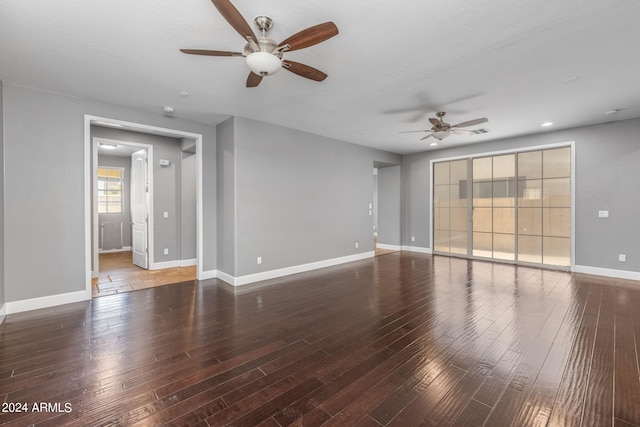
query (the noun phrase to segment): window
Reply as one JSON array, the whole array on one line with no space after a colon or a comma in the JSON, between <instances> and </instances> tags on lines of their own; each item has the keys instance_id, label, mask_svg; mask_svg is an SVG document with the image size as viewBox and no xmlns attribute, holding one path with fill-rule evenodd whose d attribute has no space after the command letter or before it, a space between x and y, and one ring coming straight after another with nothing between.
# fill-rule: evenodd
<instances>
[{"instance_id":1,"label":"window","mask_svg":"<svg viewBox=\"0 0 640 427\"><path fill-rule=\"evenodd\" d=\"M98 167L98 213L103 214L119 214L123 213L123 168L109 167Z\"/></svg>"}]
</instances>

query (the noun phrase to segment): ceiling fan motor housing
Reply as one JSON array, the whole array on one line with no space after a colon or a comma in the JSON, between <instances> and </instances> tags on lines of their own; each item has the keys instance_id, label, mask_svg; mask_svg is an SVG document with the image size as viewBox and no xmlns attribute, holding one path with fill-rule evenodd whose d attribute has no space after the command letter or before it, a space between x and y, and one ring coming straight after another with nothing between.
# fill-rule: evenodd
<instances>
[{"instance_id":1,"label":"ceiling fan motor housing","mask_svg":"<svg viewBox=\"0 0 640 427\"><path fill-rule=\"evenodd\" d=\"M263 76L268 76L274 74L282 68L282 51L278 49L277 43L270 38L266 37L266 33L273 27L273 23L272 19L266 16L259 16L254 19L254 23L257 25L261 32L262 36L258 38L257 44L251 40L244 46L244 53L248 67L256 74Z\"/></svg>"}]
</instances>

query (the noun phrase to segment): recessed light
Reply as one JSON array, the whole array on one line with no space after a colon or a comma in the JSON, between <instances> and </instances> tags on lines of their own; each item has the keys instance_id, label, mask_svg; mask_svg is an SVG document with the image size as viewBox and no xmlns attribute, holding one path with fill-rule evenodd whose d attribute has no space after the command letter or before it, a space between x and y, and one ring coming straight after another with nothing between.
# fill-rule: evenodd
<instances>
[{"instance_id":1,"label":"recessed light","mask_svg":"<svg viewBox=\"0 0 640 427\"><path fill-rule=\"evenodd\" d=\"M563 81L565 84L574 82L578 80L579 78L579 76L570 76L572 77L568 77L564 79L563 80Z\"/></svg>"},{"instance_id":2,"label":"recessed light","mask_svg":"<svg viewBox=\"0 0 640 427\"><path fill-rule=\"evenodd\" d=\"M434 142L430 143L430 146L436 146L439 144L437 142Z\"/></svg>"},{"instance_id":3,"label":"recessed light","mask_svg":"<svg viewBox=\"0 0 640 427\"><path fill-rule=\"evenodd\" d=\"M188 92L182 91L181 93L180 91L180 96L183 97L187 97L191 94Z\"/></svg>"},{"instance_id":4,"label":"recessed light","mask_svg":"<svg viewBox=\"0 0 640 427\"><path fill-rule=\"evenodd\" d=\"M117 147L117 145L103 143L99 143L99 146L104 149L111 150L115 150Z\"/></svg>"},{"instance_id":5,"label":"recessed light","mask_svg":"<svg viewBox=\"0 0 640 427\"><path fill-rule=\"evenodd\" d=\"M540 125L543 127L548 127L553 125L553 122L545 122Z\"/></svg>"}]
</instances>

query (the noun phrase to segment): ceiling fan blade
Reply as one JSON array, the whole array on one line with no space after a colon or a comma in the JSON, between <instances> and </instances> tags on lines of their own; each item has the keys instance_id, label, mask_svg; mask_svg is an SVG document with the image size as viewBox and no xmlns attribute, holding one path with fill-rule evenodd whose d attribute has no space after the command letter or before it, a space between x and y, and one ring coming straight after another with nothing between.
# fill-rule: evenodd
<instances>
[{"instance_id":1,"label":"ceiling fan blade","mask_svg":"<svg viewBox=\"0 0 640 427\"><path fill-rule=\"evenodd\" d=\"M251 71L247 78L246 87L250 88L252 87L256 87L259 85L263 78L263 76L257 74L252 72Z\"/></svg>"},{"instance_id":2,"label":"ceiling fan blade","mask_svg":"<svg viewBox=\"0 0 640 427\"><path fill-rule=\"evenodd\" d=\"M430 134L426 136L420 139L420 140L424 140L434 135L432 134Z\"/></svg>"},{"instance_id":3,"label":"ceiling fan blade","mask_svg":"<svg viewBox=\"0 0 640 427\"><path fill-rule=\"evenodd\" d=\"M191 49L180 49L180 51L186 54L200 55L209 56L243 56L243 54L239 52L221 51L213 50Z\"/></svg>"},{"instance_id":4,"label":"ceiling fan blade","mask_svg":"<svg viewBox=\"0 0 640 427\"><path fill-rule=\"evenodd\" d=\"M425 132L431 132L431 130L430 129L426 129L424 130L420 130L404 131L400 131L397 133L408 133Z\"/></svg>"},{"instance_id":5,"label":"ceiling fan blade","mask_svg":"<svg viewBox=\"0 0 640 427\"><path fill-rule=\"evenodd\" d=\"M326 79L327 75L323 72L307 65L293 61L285 60L282 67L293 73L305 78L320 82Z\"/></svg>"},{"instance_id":6,"label":"ceiling fan blade","mask_svg":"<svg viewBox=\"0 0 640 427\"><path fill-rule=\"evenodd\" d=\"M338 27L332 22L327 22L313 26L299 32L291 36L277 46L282 47L288 45L289 47L288 51L293 51L309 47L322 42L338 34Z\"/></svg>"},{"instance_id":7,"label":"ceiling fan blade","mask_svg":"<svg viewBox=\"0 0 640 427\"><path fill-rule=\"evenodd\" d=\"M429 118L428 120L435 126L441 126L442 123L438 119L434 118Z\"/></svg>"},{"instance_id":8,"label":"ceiling fan blade","mask_svg":"<svg viewBox=\"0 0 640 427\"><path fill-rule=\"evenodd\" d=\"M454 128L465 127L472 126L488 122L488 118L480 118L476 119L460 123L453 126L451 127Z\"/></svg>"},{"instance_id":9,"label":"ceiling fan blade","mask_svg":"<svg viewBox=\"0 0 640 427\"><path fill-rule=\"evenodd\" d=\"M457 135L473 135L474 133L473 131L460 129L452 129L450 132Z\"/></svg>"},{"instance_id":10,"label":"ceiling fan blade","mask_svg":"<svg viewBox=\"0 0 640 427\"><path fill-rule=\"evenodd\" d=\"M211 0L213 4L218 10L225 20L245 39L250 38L257 43L257 39L250 26L240 13L229 0Z\"/></svg>"}]
</instances>

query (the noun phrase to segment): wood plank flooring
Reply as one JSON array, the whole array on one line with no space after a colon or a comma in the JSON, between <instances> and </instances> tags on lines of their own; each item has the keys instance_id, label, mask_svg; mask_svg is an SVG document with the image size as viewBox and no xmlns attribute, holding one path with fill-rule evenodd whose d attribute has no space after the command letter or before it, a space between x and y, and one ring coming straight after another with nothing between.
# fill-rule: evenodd
<instances>
[{"instance_id":1,"label":"wood plank flooring","mask_svg":"<svg viewBox=\"0 0 640 427\"><path fill-rule=\"evenodd\" d=\"M197 276L195 266L169 268L158 270L146 270L132 264L132 251L104 253L99 255L99 263L100 269L99 276L92 281L92 297L97 297L167 285L195 280Z\"/></svg>"},{"instance_id":2,"label":"wood plank flooring","mask_svg":"<svg viewBox=\"0 0 640 427\"><path fill-rule=\"evenodd\" d=\"M638 358L640 342L640 283L636 282L397 251L383 256L236 288L217 280L196 281L112 295L85 302L8 316L0 329L0 399L3 403L0 424L23 426L160 426L303 426L640 426L640 381ZM27 403L27 411L17 412L17 404ZM44 404L44 410L33 411L33 404Z\"/></svg>"}]
</instances>

